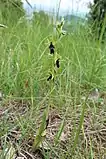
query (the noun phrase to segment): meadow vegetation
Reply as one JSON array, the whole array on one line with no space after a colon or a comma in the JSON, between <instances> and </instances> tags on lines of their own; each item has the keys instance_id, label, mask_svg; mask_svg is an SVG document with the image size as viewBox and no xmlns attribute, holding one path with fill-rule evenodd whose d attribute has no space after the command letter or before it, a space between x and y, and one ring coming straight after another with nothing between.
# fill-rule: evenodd
<instances>
[{"instance_id":1,"label":"meadow vegetation","mask_svg":"<svg viewBox=\"0 0 106 159\"><path fill-rule=\"evenodd\" d=\"M43 12L37 13L35 12L32 21L23 16L12 26L11 21L7 24L7 28L0 28L0 101L0 159L12 159L20 157L27 159L37 159L41 158L48 159L105 159L106 145L106 44L100 41L95 39L91 32L91 29L86 22L85 25L77 24L76 30L70 26L74 24L64 24L63 29L66 29L66 34L59 38L52 20ZM60 65L56 70L55 79L47 80L54 66L54 60L49 50L50 42L52 42L55 48L55 53L58 53ZM13 154L13 156L9 158L9 153ZM0 19L2 23L2 15L0 18Z\"/></svg>"}]
</instances>

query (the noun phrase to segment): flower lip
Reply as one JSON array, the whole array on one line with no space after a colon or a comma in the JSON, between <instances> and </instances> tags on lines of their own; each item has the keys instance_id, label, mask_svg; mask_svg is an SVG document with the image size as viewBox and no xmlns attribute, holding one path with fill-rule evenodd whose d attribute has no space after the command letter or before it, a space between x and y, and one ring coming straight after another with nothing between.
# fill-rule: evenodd
<instances>
[{"instance_id":1,"label":"flower lip","mask_svg":"<svg viewBox=\"0 0 106 159\"><path fill-rule=\"evenodd\" d=\"M59 57L56 61L56 65L58 69L60 66L60 65L59 61L60 63L59 59L60 61Z\"/></svg>"},{"instance_id":2,"label":"flower lip","mask_svg":"<svg viewBox=\"0 0 106 159\"><path fill-rule=\"evenodd\" d=\"M54 50L55 48L53 44L52 43L51 41L49 48L50 50L50 54L54 54Z\"/></svg>"},{"instance_id":3,"label":"flower lip","mask_svg":"<svg viewBox=\"0 0 106 159\"><path fill-rule=\"evenodd\" d=\"M52 74L49 74L51 75L47 78L47 82L48 81L52 79Z\"/></svg>"}]
</instances>

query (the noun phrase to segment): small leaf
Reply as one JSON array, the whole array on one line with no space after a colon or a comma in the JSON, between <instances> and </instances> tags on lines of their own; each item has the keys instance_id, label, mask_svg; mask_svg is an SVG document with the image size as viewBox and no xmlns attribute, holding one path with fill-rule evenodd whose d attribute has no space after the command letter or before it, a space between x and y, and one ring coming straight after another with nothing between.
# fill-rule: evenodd
<instances>
[{"instance_id":1,"label":"small leaf","mask_svg":"<svg viewBox=\"0 0 106 159\"><path fill-rule=\"evenodd\" d=\"M45 139L46 133L47 122L48 110L45 110L43 115L41 124L36 135L33 145L33 149L35 150L39 148L40 145L43 141Z\"/></svg>"}]
</instances>

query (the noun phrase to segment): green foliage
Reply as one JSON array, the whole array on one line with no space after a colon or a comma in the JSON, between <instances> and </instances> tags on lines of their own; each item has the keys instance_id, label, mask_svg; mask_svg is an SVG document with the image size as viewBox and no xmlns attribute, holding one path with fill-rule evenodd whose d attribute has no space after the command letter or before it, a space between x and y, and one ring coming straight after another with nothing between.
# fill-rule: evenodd
<instances>
[{"instance_id":1,"label":"green foliage","mask_svg":"<svg viewBox=\"0 0 106 159\"><path fill-rule=\"evenodd\" d=\"M47 14L43 11L42 10L38 12L35 11L34 10L32 19L33 23L38 23L38 22L42 24L47 27L49 23L49 18L48 14Z\"/></svg>"},{"instance_id":2,"label":"green foliage","mask_svg":"<svg viewBox=\"0 0 106 159\"><path fill-rule=\"evenodd\" d=\"M54 139L56 145L52 145L51 139L46 142L50 145L50 149L47 148L48 154L50 153L50 158L88 158L104 158L104 145L100 132L104 134L105 124L105 105L94 104L90 105L87 101L82 101L89 91L89 89L98 88L101 90L106 90L106 48L105 44L98 45L95 40L90 38L88 33L89 29L88 26L81 26L78 24L75 30L69 28L68 34L62 38L63 34L62 27L63 23L59 23L57 30L58 34L51 36L53 34L52 25L49 25L48 20L43 20L38 13L34 23L25 23L24 19L22 19L22 23L18 23L18 25L11 26L11 21L8 21L9 27L8 28L0 27L0 48L1 52L0 57L0 91L3 92L5 100L2 102L6 102L6 111L4 110L5 104L1 103L0 112L0 136L2 141L6 140L6 137L11 130L17 126L22 129L16 134L20 134L18 140L17 147L24 149L29 153L29 146L32 149L33 134L36 134L35 140L33 144L33 150L37 150L47 135L48 131L46 131L48 112L44 110L41 121L38 126L39 117L37 115L42 113L42 108L47 108L50 102L54 109L56 108L56 114L61 113L61 123L56 132L57 132ZM60 60L60 68L58 70L54 92L50 87L52 81L47 82L48 72L48 68L50 65L50 71L54 70L54 63L58 64L58 57ZM61 135L66 126L68 126L65 132L70 131L68 138L66 136L67 144L65 141L61 146ZM31 101L27 114L25 114L24 108L26 108L26 104L22 103L22 112L21 110L20 99ZM52 56L49 52L49 47L51 41L55 48L55 56ZM59 122L57 120L52 123L52 119L57 116L54 114L49 123L48 129L53 125L54 134L54 124ZM65 117L65 123L64 120L64 113L67 108L69 108ZM31 140L31 145L24 145L24 143L29 143L29 137ZM85 139L82 133L82 126L86 137ZM101 137L101 140L99 145L98 137ZM51 156L55 153L57 157ZM16 112L12 111L15 107ZM17 99L19 103L15 104ZM4 150L5 152L5 147L2 143ZM46 23L48 27L44 27ZM10 104L8 105L8 98ZM10 120L12 116L14 119ZM53 60L53 66L51 63ZM90 144L89 136L91 140ZM2 111L2 106L3 108L3 114ZM97 141L96 138L96 133L97 135ZM5 145L7 145L6 141ZM1 149L0 154L1 156Z\"/></svg>"},{"instance_id":3,"label":"green foliage","mask_svg":"<svg viewBox=\"0 0 106 159\"><path fill-rule=\"evenodd\" d=\"M21 17L25 15L25 12L23 8L23 2L22 4L21 0L16 0L14 1L10 0L0 0L0 8L2 19L2 23L8 25L12 25L16 23Z\"/></svg>"},{"instance_id":4,"label":"green foliage","mask_svg":"<svg viewBox=\"0 0 106 159\"><path fill-rule=\"evenodd\" d=\"M104 0L94 0L94 4L92 4L94 5L90 4L90 10L91 8L90 15L89 19L92 24L92 29L95 34L96 32L97 38L100 38L102 31L102 27L104 27L105 26L103 34L103 38L106 32L106 19L105 21L106 15L106 1Z\"/></svg>"}]
</instances>

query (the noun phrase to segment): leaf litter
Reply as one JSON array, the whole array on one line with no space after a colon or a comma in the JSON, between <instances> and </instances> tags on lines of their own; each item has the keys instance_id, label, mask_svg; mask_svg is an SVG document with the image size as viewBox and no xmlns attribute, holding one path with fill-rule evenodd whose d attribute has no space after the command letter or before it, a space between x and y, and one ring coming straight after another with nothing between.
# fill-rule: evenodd
<instances>
[{"instance_id":1,"label":"leaf litter","mask_svg":"<svg viewBox=\"0 0 106 159\"><path fill-rule=\"evenodd\" d=\"M26 159L24 158L31 159L42 159L44 158L43 151L50 151L51 149L52 148L56 146L55 144L55 140L56 136L59 131L60 126L63 120L63 114L62 114L55 108L51 108L49 112L49 122L46 131L46 137L45 139L39 147L39 149L34 152L32 149L32 147L36 133L35 129L33 129L33 131L29 133L27 133L27 137L22 139L23 134L21 129L16 120L17 116L22 116L20 117L26 118L28 112L29 112L31 103L24 100L8 100L10 101L6 101L0 109L0 126L2 121L6 119L8 123L12 128L7 131L7 133L1 135L0 138L0 152L1 154L4 148L4 141L6 138L6 144L11 143L11 145L9 150L10 154L14 152L15 157L16 155L16 159ZM84 131L80 133L80 138L84 139L82 143L82 147L85 147L85 144L89 149L90 140L92 140L93 148L93 149L95 153L95 157L98 158L98 155L100 151L101 148L103 152L103 156L106 149L106 120L102 121L106 115L106 112L101 110L101 104L100 107L100 111L95 112L98 115L94 115L92 111L89 110L85 115L83 127ZM70 116L72 115L68 115L66 121L65 120L64 126L59 138L59 143L57 143L61 145L61 150L63 149L67 151L67 145L69 141L72 136L72 129L73 131L75 124L77 128L79 123L79 119L78 116L81 115L76 113L75 119ZM37 123L33 123L36 125L38 124L37 128L38 127L42 117L41 112L43 112L42 107L40 112L40 110L39 109L40 114L39 115L40 117ZM55 153L54 156L51 152L51 159L56 157L57 158ZM102 98L105 98L105 95L102 95ZM80 106L76 106L79 107L76 109L80 109ZM4 149L6 150L5 151L9 148L8 147ZM102 117L100 121L100 116ZM72 138L72 142L73 144L73 140ZM80 111L77 112L80 113ZM94 121L96 120L97 122ZM21 143L20 141L21 138Z\"/></svg>"}]
</instances>

